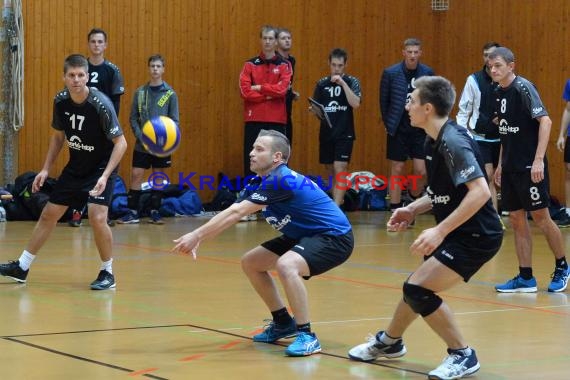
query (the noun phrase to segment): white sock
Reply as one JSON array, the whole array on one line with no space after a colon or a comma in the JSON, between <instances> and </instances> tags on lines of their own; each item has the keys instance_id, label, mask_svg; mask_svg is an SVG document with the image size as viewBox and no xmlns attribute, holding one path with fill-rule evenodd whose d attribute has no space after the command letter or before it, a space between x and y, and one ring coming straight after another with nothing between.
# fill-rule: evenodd
<instances>
[{"instance_id":1,"label":"white sock","mask_svg":"<svg viewBox=\"0 0 570 380\"><path fill-rule=\"evenodd\" d=\"M18 261L19 261L19 265L21 269L25 271L29 270L30 267L36 256L26 250L23 250L23 251Z\"/></svg>"},{"instance_id":2,"label":"white sock","mask_svg":"<svg viewBox=\"0 0 570 380\"><path fill-rule=\"evenodd\" d=\"M101 265L100 270L104 270L112 274L112 264L113 260L112 258L109 260L101 263Z\"/></svg>"},{"instance_id":3,"label":"white sock","mask_svg":"<svg viewBox=\"0 0 570 380\"><path fill-rule=\"evenodd\" d=\"M379 339L379 341L387 345L391 345L396 343L400 338L393 338L388 335L384 332L383 332Z\"/></svg>"}]
</instances>

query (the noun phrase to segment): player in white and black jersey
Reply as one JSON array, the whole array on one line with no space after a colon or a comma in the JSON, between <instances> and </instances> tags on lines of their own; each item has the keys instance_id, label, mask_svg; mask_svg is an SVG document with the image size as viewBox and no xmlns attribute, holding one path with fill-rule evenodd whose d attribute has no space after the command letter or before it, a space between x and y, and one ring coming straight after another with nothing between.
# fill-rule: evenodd
<instances>
[{"instance_id":1,"label":"player in white and black jersey","mask_svg":"<svg viewBox=\"0 0 570 380\"><path fill-rule=\"evenodd\" d=\"M110 179L127 148L127 144L110 100L98 90L87 86L88 74L88 64L86 58L78 54L74 54L67 57L64 64L64 81L66 89L57 94L54 100L52 126L54 130L50 142L45 162L42 169L35 178L31 190L35 192L41 188L48 176L49 170L65 143L69 149L69 160L58 179L37 223L26 248L18 260L0 265L0 274L21 283L25 283L31 265L37 254L55 227L58 221L69 207L77 207L87 203L90 224L93 229L95 243L102 261L97 279L90 284L92 290L101 290L115 287L115 279L112 270L112 233L106 222L109 201L113 187Z\"/></svg>"},{"instance_id":2,"label":"player in white and black jersey","mask_svg":"<svg viewBox=\"0 0 570 380\"><path fill-rule=\"evenodd\" d=\"M402 336L418 315L445 341L449 355L440 366L429 372L429 379L458 379L476 372L480 367L475 351L469 346L459 330L451 310L438 294L468 280L488 261L498 252L502 242L503 230L491 201L491 194L487 183L483 164L477 144L465 129L448 118L455 99L455 89L445 77L425 76L415 80L415 88L406 107L412 126L424 129L427 135L426 152L428 194L406 206L395 210L388 223L388 230L405 231L417 214L433 210L437 225L421 232L410 248L411 253L424 257L424 262L408 277L403 286L403 295L386 330L379 332L367 342L353 348L348 352L352 360L372 361L379 357L394 358L403 356L407 351L403 343Z\"/></svg>"},{"instance_id":3,"label":"player in white and black jersey","mask_svg":"<svg viewBox=\"0 0 570 380\"><path fill-rule=\"evenodd\" d=\"M488 56L492 79L500 85L495 91L495 111L499 121L499 130L501 142L501 158L495 174L495 182L501 186L502 202L503 209L508 211L515 238L515 248L519 264L519 274L512 279L495 287L498 292L537 292L537 283L532 271L532 236L527 218L527 211L531 214L533 220L545 236L551 250L555 257L555 268L548 291L559 292L566 288L570 271L565 257L564 244L560 230L552 220L548 211L549 199L548 167L546 152L552 123L535 87L530 81L514 73L514 54L507 48L499 47Z\"/></svg>"},{"instance_id":4,"label":"player in white and black jersey","mask_svg":"<svg viewBox=\"0 0 570 380\"><path fill-rule=\"evenodd\" d=\"M323 105L332 126L329 126L325 120L321 121L319 137L319 162L325 165L329 175L334 178L333 199L338 206L343 203L345 190L337 184L337 175L347 171L352 152L355 135L353 109L359 108L361 100L361 88L359 79L353 76L344 73L348 58L347 51L336 47L331 52L329 56L330 75L322 78L317 82L314 92L313 97L317 102Z\"/></svg>"}]
</instances>

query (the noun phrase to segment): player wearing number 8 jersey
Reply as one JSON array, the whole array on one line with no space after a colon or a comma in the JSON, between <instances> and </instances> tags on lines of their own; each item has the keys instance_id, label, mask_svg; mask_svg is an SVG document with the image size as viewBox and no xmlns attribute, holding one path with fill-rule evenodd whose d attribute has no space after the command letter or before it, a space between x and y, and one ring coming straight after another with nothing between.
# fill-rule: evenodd
<instances>
[{"instance_id":1,"label":"player wearing number 8 jersey","mask_svg":"<svg viewBox=\"0 0 570 380\"><path fill-rule=\"evenodd\" d=\"M549 201L548 164L545 156L552 122L544 105L534 85L525 78L515 75L514 70L515 61L512 51L500 46L489 55L492 79L500 85L494 92L496 113L499 120L499 129L501 144L501 157L495 176L495 181L501 188L503 209L508 211L515 238L515 248L519 264L519 274L512 279L495 287L498 292L537 292L537 283L532 272L532 237L527 218L527 211L545 236L555 257L555 268L548 291L559 292L566 288L569 274L561 232L551 218L548 209Z\"/></svg>"}]
</instances>

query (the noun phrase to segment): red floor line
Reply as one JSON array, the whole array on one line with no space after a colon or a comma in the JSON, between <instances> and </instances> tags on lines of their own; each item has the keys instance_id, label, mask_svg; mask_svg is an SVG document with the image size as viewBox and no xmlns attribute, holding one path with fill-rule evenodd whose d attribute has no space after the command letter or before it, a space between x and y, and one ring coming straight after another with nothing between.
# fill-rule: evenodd
<instances>
[{"instance_id":1,"label":"red floor line","mask_svg":"<svg viewBox=\"0 0 570 380\"><path fill-rule=\"evenodd\" d=\"M149 368L147 369L140 370L132 372L127 376L135 377L136 376L142 375L153 372L159 369L160 368Z\"/></svg>"},{"instance_id":2,"label":"red floor line","mask_svg":"<svg viewBox=\"0 0 570 380\"><path fill-rule=\"evenodd\" d=\"M229 349L243 342L239 341L235 340L236 341L232 341L224 345L220 346L220 349Z\"/></svg>"},{"instance_id":3,"label":"red floor line","mask_svg":"<svg viewBox=\"0 0 570 380\"><path fill-rule=\"evenodd\" d=\"M179 361L183 361L184 362L196 360L200 359L206 355L204 354L195 354L193 355L179 359Z\"/></svg>"}]
</instances>

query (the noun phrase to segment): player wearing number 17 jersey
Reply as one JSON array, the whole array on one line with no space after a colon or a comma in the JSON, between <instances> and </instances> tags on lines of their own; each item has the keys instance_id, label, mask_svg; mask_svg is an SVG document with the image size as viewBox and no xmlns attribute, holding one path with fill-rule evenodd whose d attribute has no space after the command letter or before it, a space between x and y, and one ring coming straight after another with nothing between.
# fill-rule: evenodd
<instances>
[{"instance_id":1,"label":"player wearing number 17 jersey","mask_svg":"<svg viewBox=\"0 0 570 380\"><path fill-rule=\"evenodd\" d=\"M501 157L495 176L496 183L501 186L503 210L508 210L515 238L515 247L519 264L519 274L512 279L495 287L498 292L537 292L537 283L532 272L532 237L527 218L527 210L531 215L533 220L544 234L555 257L555 268L548 291L553 292L563 291L567 285L569 274L561 232L551 218L548 210L549 198L548 175L548 164L545 156L552 123L535 87L530 81L514 74L514 56L511 50L500 46L489 55L492 79L500 85L495 91L495 108L498 119L501 144Z\"/></svg>"}]
</instances>

